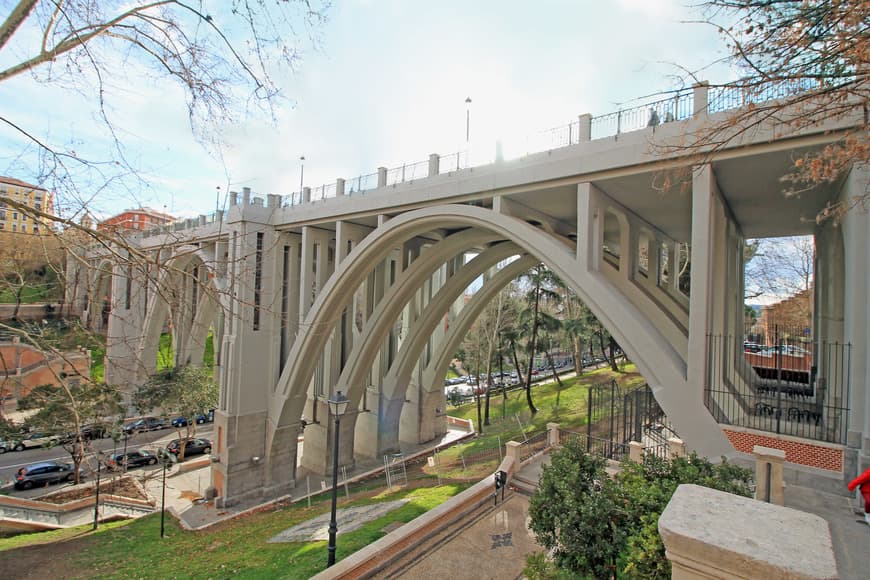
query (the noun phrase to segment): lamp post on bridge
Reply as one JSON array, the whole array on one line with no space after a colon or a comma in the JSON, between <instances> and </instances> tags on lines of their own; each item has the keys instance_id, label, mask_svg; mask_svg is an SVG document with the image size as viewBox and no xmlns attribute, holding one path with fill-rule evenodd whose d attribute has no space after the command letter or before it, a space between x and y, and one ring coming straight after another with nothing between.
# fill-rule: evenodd
<instances>
[{"instance_id":1,"label":"lamp post on bridge","mask_svg":"<svg viewBox=\"0 0 870 580\"><path fill-rule=\"evenodd\" d=\"M299 157L300 163L300 193L302 192L304 185L304 166L305 156L303 155Z\"/></svg>"},{"instance_id":2,"label":"lamp post on bridge","mask_svg":"<svg viewBox=\"0 0 870 580\"><path fill-rule=\"evenodd\" d=\"M331 507L331 517L329 527L328 560L327 567L332 566L335 562L337 523L336 519L337 501L338 468L339 458L339 430L341 417L345 412L349 403L349 399L340 391L338 391L328 400L329 410L335 419L334 428L333 469Z\"/></svg>"},{"instance_id":3,"label":"lamp post on bridge","mask_svg":"<svg viewBox=\"0 0 870 580\"><path fill-rule=\"evenodd\" d=\"M470 139L470 106L472 102L471 98L467 97L465 100L466 108L466 147L467 149Z\"/></svg>"}]
</instances>

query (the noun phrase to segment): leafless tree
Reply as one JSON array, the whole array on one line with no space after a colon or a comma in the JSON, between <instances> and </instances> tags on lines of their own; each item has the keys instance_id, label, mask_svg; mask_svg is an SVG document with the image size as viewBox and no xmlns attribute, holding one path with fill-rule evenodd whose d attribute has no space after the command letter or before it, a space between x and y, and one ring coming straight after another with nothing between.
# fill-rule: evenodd
<instances>
[{"instance_id":1,"label":"leafless tree","mask_svg":"<svg viewBox=\"0 0 870 580\"><path fill-rule=\"evenodd\" d=\"M794 158L792 171L783 177L787 193L797 193L821 183L834 181L855 163L867 163L870 152L867 105L870 91L867 75L870 50L867 31L870 26L870 4L864 0L708 0L702 4L704 22L717 28L727 43L729 63L740 71L741 78L734 82L710 86L711 106L716 99L729 99L741 106L723 120L695 136L687 145L696 151L715 152L759 128L773 126L778 134L797 131L851 115L863 108L863 124L840 135L837 140L823 149ZM870 191L828 207L819 214L818 220L839 216L855 207L868 207Z\"/></svg>"}]
</instances>

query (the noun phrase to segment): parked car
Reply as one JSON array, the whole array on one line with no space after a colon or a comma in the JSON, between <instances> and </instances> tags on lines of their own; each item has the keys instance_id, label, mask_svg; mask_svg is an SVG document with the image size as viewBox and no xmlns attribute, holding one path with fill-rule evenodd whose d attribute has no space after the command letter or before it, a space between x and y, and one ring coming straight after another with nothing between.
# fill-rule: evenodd
<instances>
[{"instance_id":1,"label":"parked car","mask_svg":"<svg viewBox=\"0 0 870 580\"><path fill-rule=\"evenodd\" d=\"M80 432L81 438L85 440L89 440L105 438L111 436L111 432L108 426L101 424L93 424L89 425L85 425L81 427ZM65 441L72 441L76 439L75 434L73 433L68 433L65 438Z\"/></svg>"},{"instance_id":2,"label":"parked car","mask_svg":"<svg viewBox=\"0 0 870 580\"><path fill-rule=\"evenodd\" d=\"M202 424L214 421L214 410L212 409L205 413L197 414L194 419L196 424ZM176 428L188 426L188 419L185 417L177 417L171 420L172 426Z\"/></svg>"},{"instance_id":3,"label":"parked car","mask_svg":"<svg viewBox=\"0 0 870 580\"><path fill-rule=\"evenodd\" d=\"M35 432L27 435L16 443L13 448L16 451L21 451L32 448L55 445L59 443L61 438L57 435L49 435L39 432Z\"/></svg>"},{"instance_id":4,"label":"parked car","mask_svg":"<svg viewBox=\"0 0 870 580\"><path fill-rule=\"evenodd\" d=\"M177 457L180 456L182 442L186 441L184 456L187 457L199 454L209 454L212 448L212 444L211 440L199 438L190 438L186 439L174 439L167 445L166 450Z\"/></svg>"},{"instance_id":5,"label":"parked car","mask_svg":"<svg viewBox=\"0 0 870 580\"><path fill-rule=\"evenodd\" d=\"M132 433L156 430L167 428L167 424L165 420L161 418L147 417L124 426L123 430L129 434Z\"/></svg>"},{"instance_id":6,"label":"parked car","mask_svg":"<svg viewBox=\"0 0 870 580\"><path fill-rule=\"evenodd\" d=\"M138 450L125 453L114 454L106 460L106 467L111 470L123 470L126 464L126 469L148 465L153 465L157 464L159 460L156 454L145 450Z\"/></svg>"},{"instance_id":7,"label":"parked car","mask_svg":"<svg viewBox=\"0 0 870 580\"><path fill-rule=\"evenodd\" d=\"M5 453L10 450L11 446L9 442L4 440L0 440L0 454Z\"/></svg>"},{"instance_id":8,"label":"parked car","mask_svg":"<svg viewBox=\"0 0 870 580\"><path fill-rule=\"evenodd\" d=\"M16 473L15 478L14 487L19 490L32 488L37 485L41 485L63 481L73 481L75 477L74 468L72 464L53 461L46 461L28 465L19 469Z\"/></svg>"}]
</instances>

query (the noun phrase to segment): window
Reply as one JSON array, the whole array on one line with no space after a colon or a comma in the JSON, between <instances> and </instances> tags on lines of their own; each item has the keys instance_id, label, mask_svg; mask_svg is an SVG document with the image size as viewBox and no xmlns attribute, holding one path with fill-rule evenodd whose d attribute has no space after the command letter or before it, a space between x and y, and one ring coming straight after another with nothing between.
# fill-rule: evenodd
<instances>
[{"instance_id":1,"label":"window","mask_svg":"<svg viewBox=\"0 0 870 580\"><path fill-rule=\"evenodd\" d=\"M0 220L5 220L6 218L6 211L4 210L0 210Z\"/></svg>"},{"instance_id":2,"label":"window","mask_svg":"<svg viewBox=\"0 0 870 580\"><path fill-rule=\"evenodd\" d=\"M12 226L12 230L13 232L17 231L17 224L13 223Z\"/></svg>"},{"instance_id":3,"label":"window","mask_svg":"<svg viewBox=\"0 0 870 580\"><path fill-rule=\"evenodd\" d=\"M42 205L41 203L37 201L34 205L35 209L39 211L41 211L42 207Z\"/></svg>"},{"instance_id":4,"label":"window","mask_svg":"<svg viewBox=\"0 0 870 580\"><path fill-rule=\"evenodd\" d=\"M13 220L18 220L18 212L13 212Z\"/></svg>"},{"instance_id":5,"label":"window","mask_svg":"<svg viewBox=\"0 0 870 580\"><path fill-rule=\"evenodd\" d=\"M38 233L39 231L39 229L37 225L33 225L32 228L33 233Z\"/></svg>"},{"instance_id":6,"label":"window","mask_svg":"<svg viewBox=\"0 0 870 580\"><path fill-rule=\"evenodd\" d=\"M21 224L21 231L22 233L26 233L26 224Z\"/></svg>"},{"instance_id":7,"label":"window","mask_svg":"<svg viewBox=\"0 0 870 580\"><path fill-rule=\"evenodd\" d=\"M0 222L0 230L5 230L5 222Z\"/></svg>"}]
</instances>

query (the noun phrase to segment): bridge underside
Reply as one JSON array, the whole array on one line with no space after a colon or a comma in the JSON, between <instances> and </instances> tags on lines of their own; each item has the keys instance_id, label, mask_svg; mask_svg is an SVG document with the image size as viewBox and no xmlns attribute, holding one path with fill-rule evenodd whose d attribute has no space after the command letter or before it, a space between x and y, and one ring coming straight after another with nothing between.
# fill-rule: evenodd
<instances>
[{"instance_id":1,"label":"bridge underside","mask_svg":"<svg viewBox=\"0 0 870 580\"><path fill-rule=\"evenodd\" d=\"M214 331L220 400L216 414L213 483L223 503L282 495L295 482L298 462L305 470L322 474L331 470L332 423L325 400L339 389L350 397L350 410L341 424L340 465L352 466L357 458L373 458L438 437L446 431L443 380L454 351L489 300L532 265L543 262L582 298L644 375L660 405L690 449L714 458L734 451L719 426L730 418L708 411L703 391L711 371L707 335L743 337L743 245L746 238L815 234L824 283L845 293L829 292L814 311L816 334L866 350L870 327L866 304L868 277L866 214L849 215L842 224L815 225L815 216L828 203L849 197L867 186L867 168L855 168L846 179L785 198L779 179L797 155L824 145L819 136L750 144L695 166L650 152L648 130L610 140L586 143L351 196L283 208L277 195L252 199L247 189L221 222L141 242L172 268L150 277L116 267L111 294L109 378L120 385L127 376L140 382L154 369L157 337L170 320L178 364L198 364L207 332ZM851 441L855 463L867 453L867 361L853 365ZM686 126L658 127L660 138L677 138ZM297 437L304 434L303 457L297 458ZM680 284L679 272L688 269L690 285Z\"/></svg>"}]
</instances>

